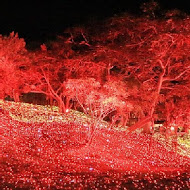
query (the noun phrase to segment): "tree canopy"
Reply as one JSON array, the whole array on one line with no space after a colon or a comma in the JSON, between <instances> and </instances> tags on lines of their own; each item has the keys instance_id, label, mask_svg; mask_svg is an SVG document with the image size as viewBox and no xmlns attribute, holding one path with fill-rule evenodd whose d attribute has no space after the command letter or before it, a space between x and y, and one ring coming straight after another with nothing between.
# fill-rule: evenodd
<instances>
[{"instance_id":1,"label":"tree canopy","mask_svg":"<svg viewBox=\"0 0 190 190\"><path fill-rule=\"evenodd\" d=\"M189 54L190 48L190 20L188 16L183 18L171 17L156 18L151 10L152 17L145 16L140 18L125 14L120 16L116 16L95 26L93 25L70 28L61 35L57 37L57 40L41 45L41 50L37 50L32 52L26 50L24 40L19 38L17 34L11 33L9 37L3 36L0 37L0 75L1 87L0 95L2 99L8 96L13 97L15 101L19 101L19 96L27 92L44 93L49 100L57 102L56 103L64 113L68 107L71 108L73 103L77 101L83 111L87 112L86 108L90 106L99 110L103 109L108 115L107 104L109 109L118 107L116 112L122 117L129 118L131 113L137 117L138 121L134 126L130 127L130 131L143 127L148 123L158 120L164 119L166 123L178 123L182 125L189 122L190 84L190 58Z\"/></svg>"}]
</instances>

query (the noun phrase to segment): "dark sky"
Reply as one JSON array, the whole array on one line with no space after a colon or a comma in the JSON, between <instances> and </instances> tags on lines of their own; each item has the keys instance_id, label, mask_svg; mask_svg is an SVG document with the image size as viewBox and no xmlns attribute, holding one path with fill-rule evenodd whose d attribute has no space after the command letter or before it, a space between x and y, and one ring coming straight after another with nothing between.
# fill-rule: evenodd
<instances>
[{"instance_id":1,"label":"dark sky","mask_svg":"<svg viewBox=\"0 0 190 190\"><path fill-rule=\"evenodd\" d=\"M12 31L18 32L20 37L24 37L26 41L37 40L45 40L58 33L62 32L65 28L79 24L95 19L104 19L119 13L127 11L133 13L138 13L140 4L147 0L55 0L51 1L37 0L29 0L24 3L17 3L20 1L4 1L4 3L1 2L0 9L0 21L1 25L0 30L0 34L8 34ZM172 0L159 0L160 3L163 10L165 9L176 8L184 10L188 12L190 7L188 3L190 0Z\"/></svg>"}]
</instances>

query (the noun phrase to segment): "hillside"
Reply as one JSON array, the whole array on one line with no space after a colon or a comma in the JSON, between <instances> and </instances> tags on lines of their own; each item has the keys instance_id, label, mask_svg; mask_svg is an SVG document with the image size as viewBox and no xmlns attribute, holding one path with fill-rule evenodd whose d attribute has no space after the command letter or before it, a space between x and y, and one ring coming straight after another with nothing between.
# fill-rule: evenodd
<instances>
[{"instance_id":1,"label":"hillside","mask_svg":"<svg viewBox=\"0 0 190 190\"><path fill-rule=\"evenodd\" d=\"M148 176L152 179L159 177L160 180L167 178L172 178L179 179L175 176L183 176L184 183L189 184L188 180L190 175L190 157L181 155L166 144L159 142L149 135L134 133L128 134L124 131L119 131L114 129L104 128L97 129L94 139L90 145L85 142L87 135L88 125L77 125L75 117L75 122L62 120L62 122L58 121L48 122L44 120L40 122L35 121L19 121L14 119L13 112L9 115L5 110L1 109L0 118L0 151L0 187L17 187L21 188L36 187L53 187L59 189L65 185L71 184L72 179L74 185L79 184L84 181L82 177L84 175L88 178L86 182L88 185L95 176L108 175L110 179L116 180L119 176L128 175L141 180ZM39 109L35 116L31 111L31 115L41 118L46 115L43 111ZM181 178L176 184L181 183Z\"/></svg>"}]
</instances>

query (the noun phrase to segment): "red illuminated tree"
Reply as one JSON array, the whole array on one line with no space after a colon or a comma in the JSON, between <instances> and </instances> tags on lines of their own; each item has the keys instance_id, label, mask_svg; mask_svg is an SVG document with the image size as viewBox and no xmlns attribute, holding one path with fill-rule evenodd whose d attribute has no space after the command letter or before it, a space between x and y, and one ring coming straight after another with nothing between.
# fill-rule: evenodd
<instances>
[{"instance_id":1,"label":"red illuminated tree","mask_svg":"<svg viewBox=\"0 0 190 190\"><path fill-rule=\"evenodd\" d=\"M190 26L189 19L185 18L180 20L173 17L161 19L137 18L128 15L124 15L120 17L115 17L110 19L102 25L99 23L96 28L92 26L84 28L76 28L69 30L66 36L60 36L56 42L41 46L42 51L30 52L26 51L24 41L13 33L8 37L1 37L1 44L0 48L1 58L0 72L1 88L1 97L10 96L17 101L20 94L28 92L44 93L51 101L55 100L63 113L70 106L72 101L77 101L84 112L93 115L92 113L87 112L84 102L88 100L87 94L91 101L95 101L88 104L95 105L97 95L100 100L114 96L127 105L117 109L117 114L123 118L125 126L130 114L138 118L138 122L134 126L130 127L130 131L140 128L158 119L158 116L163 109L170 110L164 112L164 118L167 122L173 122L171 112L180 115L184 116L180 118L188 118L189 108L184 106L184 113L181 101L188 102L189 98L190 80L190 70L189 55L190 45L189 34ZM76 89L81 92L80 98L87 97L80 103L76 98ZM74 82L71 89L66 88L72 80ZM91 84L86 80L93 77L95 81ZM93 94L86 91L87 83ZM109 113L101 111L101 118ZM120 86L115 92L116 86ZM95 86L99 83L99 87ZM180 105L180 109L176 108Z\"/></svg>"},{"instance_id":2,"label":"red illuminated tree","mask_svg":"<svg viewBox=\"0 0 190 190\"><path fill-rule=\"evenodd\" d=\"M157 105L159 101L159 97L163 94L167 96L172 90L174 95L178 88L183 89L184 93L188 91L189 93L189 84L190 68L189 57L188 53L190 49L190 44L189 37L188 33L190 25L188 20L183 21L177 21L171 20L166 22L165 20L161 25L161 22L147 20L137 26L133 39L135 43L126 44L125 51L128 52L128 57L131 63L129 63L127 69L135 78L139 80L144 89L148 92L144 94L149 98L149 101L147 102L150 108L149 112L145 118L129 130L133 130L143 125L151 120L154 116Z\"/></svg>"},{"instance_id":3,"label":"red illuminated tree","mask_svg":"<svg viewBox=\"0 0 190 190\"><path fill-rule=\"evenodd\" d=\"M25 47L25 43L24 40L18 37L18 34L14 34L14 32L13 32L8 36L0 36L0 94L1 98L5 98L5 97L9 96L15 100L13 101L19 101L19 97L23 90L26 77L26 73L25 73L28 68L29 60L27 55L27 51Z\"/></svg>"},{"instance_id":4,"label":"red illuminated tree","mask_svg":"<svg viewBox=\"0 0 190 190\"><path fill-rule=\"evenodd\" d=\"M113 52L116 62L111 61L112 68L117 67L119 72L127 82L127 83L133 80L133 86L136 86L136 90L132 87L129 93L131 100L136 108L140 106L141 114L141 119L136 125L130 128L131 132L137 128L142 127L146 124L155 120L157 113L158 105L161 97L168 97L172 90L173 97L178 90L182 88L184 93L189 93L189 75L190 71L189 54L190 47L189 34L190 24L188 18L182 19L171 18L162 20L156 19L152 20L147 18L135 18L124 14L123 16L114 18L109 20L105 27L105 31L100 34L102 35L95 35L95 41L107 50L106 52ZM136 81L138 81L138 85L136 85Z\"/></svg>"},{"instance_id":5,"label":"red illuminated tree","mask_svg":"<svg viewBox=\"0 0 190 190\"><path fill-rule=\"evenodd\" d=\"M189 19L187 18L179 20L172 17L168 19L162 19L137 18L127 15L122 15L124 16L111 18L105 23L103 28L99 25L95 30L94 27L87 27L86 29L69 31L70 35L69 40L70 47L74 49L74 53L72 54L72 59L68 59L65 65L68 72L66 72L67 78L74 78L78 79L86 77L92 77L99 81L103 84L108 81L113 76L125 82L129 86L129 100L133 104L131 112L137 116L139 121L137 124L130 128L131 132L137 128L145 126L147 123L154 122L159 114L158 110L161 101L165 108L166 101L172 92L174 98L178 88L181 88L189 94L189 59L188 55L189 49ZM80 47L82 41L87 43L87 49L80 51ZM78 50L74 48L75 44L79 48ZM80 57L75 53L81 53Z\"/></svg>"},{"instance_id":6,"label":"red illuminated tree","mask_svg":"<svg viewBox=\"0 0 190 190\"><path fill-rule=\"evenodd\" d=\"M93 121L89 127L89 143L90 143L97 128L106 116L107 116L112 112L118 109L122 109L127 106L125 101L123 99L122 95L124 96L126 95L122 94L122 89L115 88L117 87L113 85L106 84L102 87L99 82L92 78L88 78L86 79L69 79L65 84L69 94L72 94L72 98L73 100L78 102L84 112L92 117Z\"/></svg>"},{"instance_id":7,"label":"red illuminated tree","mask_svg":"<svg viewBox=\"0 0 190 190\"><path fill-rule=\"evenodd\" d=\"M37 60L39 61L39 65L38 66L34 66L32 70L33 72L31 81L28 81L27 87L29 92L37 93L41 93L46 95L46 98L50 100L50 105L52 105L55 100L56 104L59 108L60 112L61 112L65 113L66 111L70 106L70 101L69 96L66 92L64 84L64 78L63 73L59 73L62 68L62 64L58 62L58 60L48 57L50 58L46 58L42 60Z\"/></svg>"}]
</instances>

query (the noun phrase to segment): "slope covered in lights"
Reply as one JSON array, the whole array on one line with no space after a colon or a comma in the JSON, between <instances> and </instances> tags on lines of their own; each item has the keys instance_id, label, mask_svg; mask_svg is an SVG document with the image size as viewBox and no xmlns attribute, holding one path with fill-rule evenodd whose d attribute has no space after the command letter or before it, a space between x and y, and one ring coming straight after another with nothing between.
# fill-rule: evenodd
<instances>
[{"instance_id":1,"label":"slope covered in lights","mask_svg":"<svg viewBox=\"0 0 190 190\"><path fill-rule=\"evenodd\" d=\"M155 140L149 135L133 133L129 135L121 131L111 130L107 128L101 128L97 130L91 145L86 145L86 138L88 127L86 124L73 122L60 122L56 121L52 122L19 121L10 116L3 109L0 114L0 185L1 189L8 187L13 189L20 188L25 189L29 188L64 189L68 189L72 187L74 189L84 189L90 187L105 189L109 187L121 187L124 180L130 188L138 186L151 187L151 184L161 188L168 180L173 181L170 186L183 187L189 187L190 169L190 158L179 154L170 148ZM40 116L47 115L42 110ZM12 116L14 115L12 109ZM100 181L97 183L94 181Z\"/></svg>"}]
</instances>

